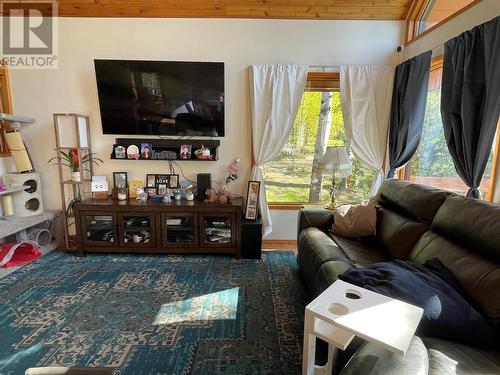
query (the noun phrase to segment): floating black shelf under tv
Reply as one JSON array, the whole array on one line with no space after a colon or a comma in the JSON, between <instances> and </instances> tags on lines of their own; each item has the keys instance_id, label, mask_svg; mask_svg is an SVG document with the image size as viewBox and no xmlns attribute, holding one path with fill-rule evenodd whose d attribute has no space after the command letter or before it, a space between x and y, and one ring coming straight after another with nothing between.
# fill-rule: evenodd
<instances>
[{"instance_id":1,"label":"floating black shelf under tv","mask_svg":"<svg viewBox=\"0 0 500 375\"><path fill-rule=\"evenodd\" d=\"M200 161L204 162L209 161L218 161L218 151L220 144L220 140L198 139L161 139L139 138L116 138L110 157L112 160L165 161L169 160L176 161ZM139 151L140 155L138 159L129 156L126 151L131 145L135 145ZM203 147L208 154L208 149L211 157L206 156L200 159L195 155L195 151ZM122 146L125 150L125 157L117 157L117 147ZM184 158L181 158L181 146L185 145L190 146ZM148 145L148 153L149 157L144 157L146 153L143 152L144 145Z\"/></svg>"}]
</instances>

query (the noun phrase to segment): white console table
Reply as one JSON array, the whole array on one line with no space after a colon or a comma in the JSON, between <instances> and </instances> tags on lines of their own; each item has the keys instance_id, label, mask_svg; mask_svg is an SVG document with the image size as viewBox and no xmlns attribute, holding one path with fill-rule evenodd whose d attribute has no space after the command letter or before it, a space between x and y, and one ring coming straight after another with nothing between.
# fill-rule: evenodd
<instances>
[{"instance_id":1,"label":"white console table","mask_svg":"<svg viewBox=\"0 0 500 375\"><path fill-rule=\"evenodd\" d=\"M337 280L305 308L303 357L303 375L326 374L331 375L334 356L337 349L345 350L354 337L358 336L368 341L375 342L389 350L402 355L406 353L423 313L423 309L415 306L368 290L342 281ZM328 343L328 363L323 366L315 366L315 360L316 338L320 338Z\"/></svg>"}]
</instances>

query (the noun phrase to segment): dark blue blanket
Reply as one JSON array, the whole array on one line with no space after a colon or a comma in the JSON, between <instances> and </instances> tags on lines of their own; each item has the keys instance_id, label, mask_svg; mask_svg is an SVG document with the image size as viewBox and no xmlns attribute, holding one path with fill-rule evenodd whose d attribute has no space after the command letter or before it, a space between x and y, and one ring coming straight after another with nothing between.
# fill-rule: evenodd
<instances>
[{"instance_id":1,"label":"dark blue blanket","mask_svg":"<svg viewBox=\"0 0 500 375\"><path fill-rule=\"evenodd\" d=\"M477 346L489 347L495 345L498 341L498 336L492 325L485 320L464 297L464 294L451 272L437 259L424 266L414 262L397 260L390 262L377 263L367 268L352 268L343 274L339 275L339 279L381 294L395 298L420 307L424 309L424 315L418 328L417 332L422 335L447 339Z\"/></svg>"}]
</instances>

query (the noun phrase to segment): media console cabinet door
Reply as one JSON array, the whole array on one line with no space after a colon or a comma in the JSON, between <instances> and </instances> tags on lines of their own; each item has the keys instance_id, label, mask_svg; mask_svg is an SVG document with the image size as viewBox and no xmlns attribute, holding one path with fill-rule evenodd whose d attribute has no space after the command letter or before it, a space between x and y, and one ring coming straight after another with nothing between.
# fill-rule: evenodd
<instances>
[{"instance_id":1,"label":"media console cabinet door","mask_svg":"<svg viewBox=\"0 0 500 375\"><path fill-rule=\"evenodd\" d=\"M86 245L105 247L118 246L119 241L118 240L116 226L116 213L89 211L90 212L80 211L81 225L81 234L82 242Z\"/></svg>"},{"instance_id":2,"label":"media console cabinet door","mask_svg":"<svg viewBox=\"0 0 500 375\"><path fill-rule=\"evenodd\" d=\"M168 249L191 250L198 244L198 232L197 213L180 213L161 213L161 246Z\"/></svg>"},{"instance_id":3,"label":"media console cabinet door","mask_svg":"<svg viewBox=\"0 0 500 375\"><path fill-rule=\"evenodd\" d=\"M233 212L218 212L208 214L200 213L200 247L209 248L223 247L231 248L236 247L237 243L236 239L237 235L236 220L236 214Z\"/></svg>"},{"instance_id":4,"label":"media console cabinet door","mask_svg":"<svg viewBox=\"0 0 500 375\"><path fill-rule=\"evenodd\" d=\"M124 212L118 214L120 246L127 248L151 248L156 246L156 238L155 215L154 213L144 213Z\"/></svg>"}]
</instances>

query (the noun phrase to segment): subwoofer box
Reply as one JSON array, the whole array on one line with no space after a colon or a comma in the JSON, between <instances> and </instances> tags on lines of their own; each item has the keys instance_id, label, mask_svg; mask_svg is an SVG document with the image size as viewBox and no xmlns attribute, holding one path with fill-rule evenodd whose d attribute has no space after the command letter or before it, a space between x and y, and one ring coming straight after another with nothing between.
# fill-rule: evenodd
<instances>
[{"instance_id":1,"label":"subwoofer box","mask_svg":"<svg viewBox=\"0 0 500 375\"><path fill-rule=\"evenodd\" d=\"M4 182L8 185L25 185L29 187L22 191L16 193L12 195L14 210L14 214L18 216L31 216L40 214L43 210L43 206L41 188L41 181L40 174L35 172L36 173L25 173L21 174L15 173L8 173L3 176Z\"/></svg>"}]
</instances>

